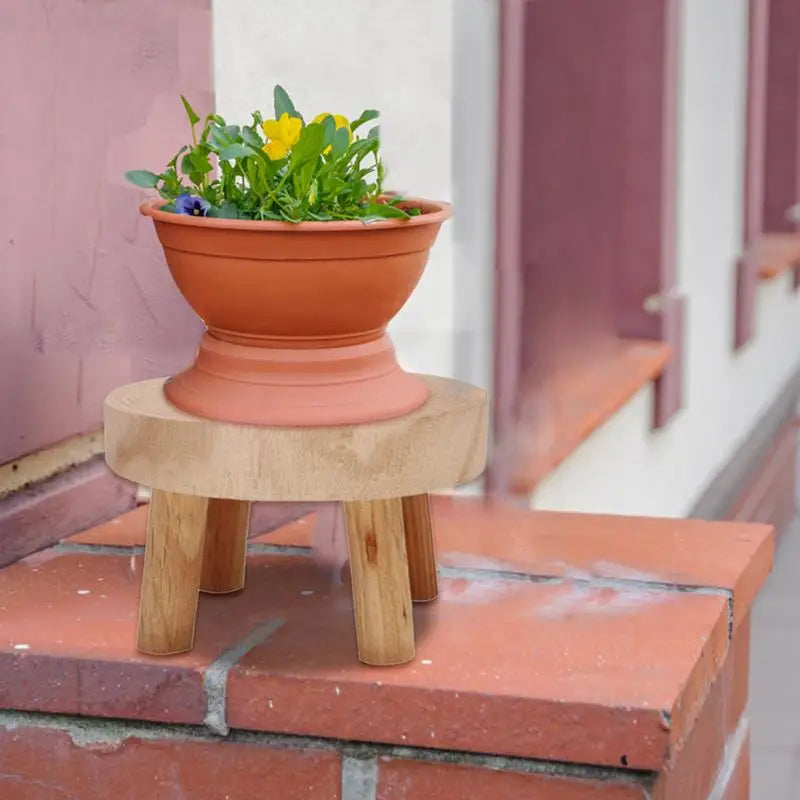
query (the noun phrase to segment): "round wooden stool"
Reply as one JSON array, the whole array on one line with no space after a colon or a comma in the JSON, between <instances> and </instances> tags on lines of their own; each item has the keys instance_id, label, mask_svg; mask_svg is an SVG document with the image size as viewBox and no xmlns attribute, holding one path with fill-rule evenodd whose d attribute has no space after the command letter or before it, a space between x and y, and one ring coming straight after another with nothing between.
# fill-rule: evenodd
<instances>
[{"instance_id":1,"label":"round wooden stool","mask_svg":"<svg viewBox=\"0 0 800 800\"><path fill-rule=\"evenodd\" d=\"M359 658L370 665L404 664L415 656L411 601L430 601L438 595L436 563L428 493L468 482L483 472L486 457L487 399L485 391L457 381L421 375L432 391L423 408L387 422L332 427L262 427L209 420L191 416L172 407L164 397L162 378L119 387L106 398L104 412L106 461L114 473L152 489L139 616L138 649L149 654L168 655L192 649L198 592L226 593L243 589L250 501L343 501L345 508Z\"/></svg>"}]
</instances>

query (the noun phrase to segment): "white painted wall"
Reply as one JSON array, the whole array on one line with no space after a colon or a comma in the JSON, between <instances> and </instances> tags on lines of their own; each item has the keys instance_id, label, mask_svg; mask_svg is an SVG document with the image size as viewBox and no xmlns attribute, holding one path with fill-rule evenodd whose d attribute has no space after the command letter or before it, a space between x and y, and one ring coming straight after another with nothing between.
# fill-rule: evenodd
<instances>
[{"instance_id":1,"label":"white painted wall","mask_svg":"<svg viewBox=\"0 0 800 800\"><path fill-rule=\"evenodd\" d=\"M382 153L388 168L387 188L449 201L453 199L452 139L453 0L409 3L385 0L213 0L215 85L218 112L231 120L247 119L255 106L271 114L273 84L280 83L289 92L299 110L307 117L326 111L354 117L367 107L381 110ZM454 371L455 316L453 286L453 247L456 225L453 219L444 225L419 286L390 328L400 362L408 369L451 376Z\"/></svg>"},{"instance_id":2,"label":"white painted wall","mask_svg":"<svg viewBox=\"0 0 800 800\"><path fill-rule=\"evenodd\" d=\"M683 4L678 185L679 283L689 302L686 335L685 408L662 432L650 433L651 388L642 391L543 482L533 496L534 507L669 516L684 516L712 479L735 451L800 363L800 295L789 292L789 278L759 287L756 337L740 354L731 350L734 308L734 263L741 249L742 231L747 40L747 0L694 0Z\"/></svg>"},{"instance_id":3,"label":"white painted wall","mask_svg":"<svg viewBox=\"0 0 800 800\"><path fill-rule=\"evenodd\" d=\"M452 155L453 197L455 206L453 282L452 286L455 336L454 376L489 389L492 377L493 332L495 168L498 122L498 66L497 51L499 17L497 0L454 0L453 19L453 118Z\"/></svg>"}]
</instances>

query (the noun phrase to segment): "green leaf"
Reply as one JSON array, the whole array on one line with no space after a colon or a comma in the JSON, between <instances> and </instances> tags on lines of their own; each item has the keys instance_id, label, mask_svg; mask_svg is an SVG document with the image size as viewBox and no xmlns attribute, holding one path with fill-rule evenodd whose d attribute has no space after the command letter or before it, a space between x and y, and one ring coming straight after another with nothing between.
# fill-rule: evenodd
<instances>
[{"instance_id":1,"label":"green leaf","mask_svg":"<svg viewBox=\"0 0 800 800\"><path fill-rule=\"evenodd\" d=\"M330 114L323 119L322 124L324 135L324 145L326 147L332 144L337 130L334 118Z\"/></svg>"},{"instance_id":2,"label":"green leaf","mask_svg":"<svg viewBox=\"0 0 800 800\"><path fill-rule=\"evenodd\" d=\"M275 119L279 120L285 112L291 117L296 117L302 119L301 115L297 112L287 92L280 85L276 85L274 89L274 103Z\"/></svg>"},{"instance_id":3,"label":"green leaf","mask_svg":"<svg viewBox=\"0 0 800 800\"><path fill-rule=\"evenodd\" d=\"M379 145L378 139L359 139L350 144L349 149L349 155L354 158L359 162L371 152L377 152Z\"/></svg>"},{"instance_id":4,"label":"green leaf","mask_svg":"<svg viewBox=\"0 0 800 800\"><path fill-rule=\"evenodd\" d=\"M297 185L297 193L302 195L303 197L307 197L314 182L314 176L317 166L317 159L312 159L305 162L297 171L297 177L299 181Z\"/></svg>"},{"instance_id":5,"label":"green leaf","mask_svg":"<svg viewBox=\"0 0 800 800\"><path fill-rule=\"evenodd\" d=\"M243 144L237 143L233 143L219 150L218 157L222 160L232 160L245 157L253 154L251 148Z\"/></svg>"},{"instance_id":6,"label":"green leaf","mask_svg":"<svg viewBox=\"0 0 800 800\"><path fill-rule=\"evenodd\" d=\"M207 139L208 145L215 150L219 150L231 144L231 140L225 133L224 129L216 127L212 127L209 132Z\"/></svg>"},{"instance_id":7,"label":"green leaf","mask_svg":"<svg viewBox=\"0 0 800 800\"><path fill-rule=\"evenodd\" d=\"M203 174L210 172L213 168L207 154L199 150L194 150L189 153L190 162L194 170Z\"/></svg>"},{"instance_id":8,"label":"green leaf","mask_svg":"<svg viewBox=\"0 0 800 800\"><path fill-rule=\"evenodd\" d=\"M325 146L325 135L323 126L317 123L313 123L304 127L302 131L299 139L292 149L290 159L290 168L294 168L307 162L312 161L319 157Z\"/></svg>"},{"instance_id":9,"label":"green leaf","mask_svg":"<svg viewBox=\"0 0 800 800\"><path fill-rule=\"evenodd\" d=\"M266 208L261 208L256 212L255 217L259 219L278 221L283 221L283 216L270 210Z\"/></svg>"},{"instance_id":10,"label":"green leaf","mask_svg":"<svg viewBox=\"0 0 800 800\"><path fill-rule=\"evenodd\" d=\"M181 94L181 99L191 125L193 126L201 120L199 116L185 97Z\"/></svg>"},{"instance_id":11,"label":"green leaf","mask_svg":"<svg viewBox=\"0 0 800 800\"><path fill-rule=\"evenodd\" d=\"M266 167L265 163L261 160L253 158L249 158L242 163L250 186L255 193L260 196L264 195L268 189L267 179L264 173Z\"/></svg>"},{"instance_id":12,"label":"green leaf","mask_svg":"<svg viewBox=\"0 0 800 800\"><path fill-rule=\"evenodd\" d=\"M335 131L333 138L332 152L334 157L337 158L344 154L347 150L350 144L349 134L346 128L340 128Z\"/></svg>"},{"instance_id":13,"label":"green leaf","mask_svg":"<svg viewBox=\"0 0 800 800\"><path fill-rule=\"evenodd\" d=\"M241 139L252 147L260 150L265 143L253 127L243 127L241 130Z\"/></svg>"},{"instance_id":14,"label":"green leaf","mask_svg":"<svg viewBox=\"0 0 800 800\"><path fill-rule=\"evenodd\" d=\"M400 208L395 206L381 203L370 203L367 207L368 216L375 216L385 218L408 218L410 215Z\"/></svg>"},{"instance_id":15,"label":"green leaf","mask_svg":"<svg viewBox=\"0 0 800 800\"><path fill-rule=\"evenodd\" d=\"M329 220L350 219L399 219L419 213L411 204L381 197L385 172L379 157L379 130L376 125L377 109L366 109L351 123L350 130L337 130L334 117L328 115L318 123L305 125L287 92L279 85L274 87L275 117L287 115L302 121L300 137L287 157L272 162L263 150L262 114L255 110L248 126L228 125L220 115L211 112L203 121L184 95L180 97L192 128L192 144L178 152L160 174L134 170L127 176L135 185L154 190L169 202L185 192L203 197L210 205L209 215L225 218L252 219L280 219L296 222L311 219ZM360 138L349 141L354 130Z\"/></svg>"},{"instance_id":16,"label":"green leaf","mask_svg":"<svg viewBox=\"0 0 800 800\"><path fill-rule=\"evenodd\" d=\"M347 181L337 176L333 176L326 180L324 188L325 194L329 193L335 195L340 193L351 185Z\"/></svg>"},{"instance_id":17,"label":"green leaf","mask_svg":"<svg viewBox=\"0 0 800 800\"><path fill-rule=\"evenodd\" d=\"M170 165L162 174L158 176L161 183L158 190L162 197L169 198L174 198L182 194L185 190L181 180L178 175L174 165Z\"/></svg>"},{"instance_id":18,"label":"green leaf","mask_svg":"<svg viewBox=\"0 0 800 800\"><path fill-rule=\"evenodd\" d=\"M125 173L125 178L133 184L142 188L152 188L156 187L161 177L152 172L145 170L132 170Z\"/></svg>"},{"instance_id":19,"label":"green leaf","mask_svg":"<svg viewBox=\"0 0 800 800\"><path fill-rule=\"evenodd\" d=\"M228 219L237 219L240 217L238 209L235 204L229 201L225 201L219 206L210 208L206 216Z\"/></svg>"},{"instance_id":20,"label":"green leaf","mask_svg":"<svg viewBox=\"0 0 800 800\"><path fill-rule=\"evenodd\" d=\"M355 131L362 125L369 121L375 119L379 116L379 112L374 109L367 109L354 121L351 124L351 130Z\"/></svg>"},{"instance_id":21,"label":"green leaf","mask_svg":"<svg viewBox=\"0 0 800 800\"><path fill-rule=\"evenodd\" d=\"M256 194L261 194L263 191L263 185L259 185L259 175L255 160L248 160L243 163L243 168L250 186Z\"/></svg>"},{"instance_id":22,"label":"green leaf","mask_svg":"<svg viewBox=\"0 0 800 800\"><path fill-rule=\"evenodd\" d=\"M371 140L372 139L379 139L380 131L379 126L375 126L369 130L367 138Z\"/></svg>"}]
</instances>

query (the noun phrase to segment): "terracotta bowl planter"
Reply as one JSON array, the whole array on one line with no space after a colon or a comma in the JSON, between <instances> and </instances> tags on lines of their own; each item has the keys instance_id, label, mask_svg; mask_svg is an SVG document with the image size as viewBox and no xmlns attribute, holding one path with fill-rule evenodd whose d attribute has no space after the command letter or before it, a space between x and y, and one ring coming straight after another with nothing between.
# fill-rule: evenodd
<instances>
[{"instance_id":1,"label":"terracotta bowl planter","mask_svg":"<svg viewBox=\"0 0 800 800\"><path fill-rule=\"evenodd\" d=\"M381 220L366 225L359 221L289 223L231 220L180 215L160 210L162 199L142 203L141 213L152 217L171 273L182 295L208 326L193 366L167 382L165 392L174 406L198 416L246 423L293 426L348 424L392 418L419 408L428 397L424 383L400 369L384 328L410 297L420 278L441 224L452 213L449 204L414 199L424 213L408 220Z\"/></svg>"}]
</instances>

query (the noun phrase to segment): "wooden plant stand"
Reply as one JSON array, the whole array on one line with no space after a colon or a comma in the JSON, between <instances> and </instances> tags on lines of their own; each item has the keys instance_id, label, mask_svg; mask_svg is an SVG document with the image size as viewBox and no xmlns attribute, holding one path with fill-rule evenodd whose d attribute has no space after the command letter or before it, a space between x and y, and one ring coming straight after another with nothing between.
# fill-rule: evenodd
<instances>
[{"instance_id":1,"label":"wooden plant stand","mask_svg":"<svg viewBox=\"0 0 800 800\"><path fill-rule=\"evenodd\" d=\"M436 562L428 493L468 482L483 472L486 457L487 399L483 390L452 380L424 376L432 395L421 409L390 421L334 427L264 427L215 421L191 416L171 406L165 398L162 378L118 387L105 400L105 448L108 467L124 478L152 488L139 615L138 650L159 656L192 649L199 591L225 594L243 589L251 501L343 501L345 508L359 660L372 665L400 664L412 660L415 652L411 601L432 601L438 594Z\"/></svg>"}]
</instances>

